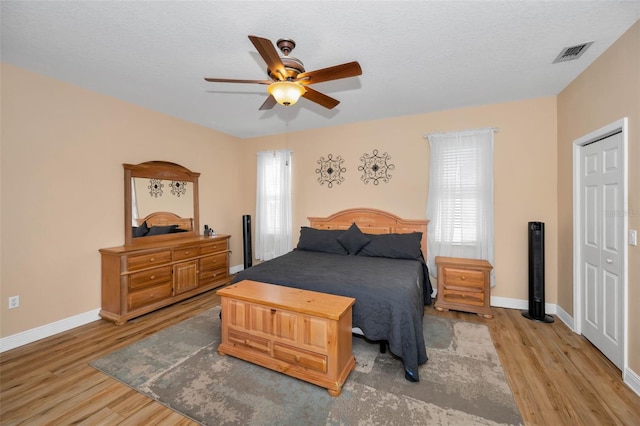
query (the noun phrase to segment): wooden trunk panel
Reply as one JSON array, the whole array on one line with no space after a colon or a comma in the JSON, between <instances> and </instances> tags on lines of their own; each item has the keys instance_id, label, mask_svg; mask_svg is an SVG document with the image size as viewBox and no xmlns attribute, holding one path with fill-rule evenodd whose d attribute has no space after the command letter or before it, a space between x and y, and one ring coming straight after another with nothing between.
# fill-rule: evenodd
<instances>
[{"instance_id":1,"label":"wooden trunk panel","mask_svg":"<svg viewBox=\"0 0 640 426\"><path fill-rule=\"evenodd\" d=\"M351 323L354 299L250 281L241 282L217 291L221 297L222 309L222 342L217 350L222 354L231 355L327 388L332 397L339 395L344 381L355 366L355 359L352 354ZM327 312L323 312L318 307L327 308ZM310 300L315 307L310 308Z\"/></svg>"}]
</instances>

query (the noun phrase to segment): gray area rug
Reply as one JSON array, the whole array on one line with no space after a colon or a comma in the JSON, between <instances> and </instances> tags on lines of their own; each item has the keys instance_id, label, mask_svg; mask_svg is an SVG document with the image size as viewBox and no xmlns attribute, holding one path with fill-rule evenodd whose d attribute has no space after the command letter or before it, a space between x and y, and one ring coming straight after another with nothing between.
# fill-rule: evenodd
<instances>
[{"instance_id":1,"label":"gray area rug","mask_svg":"<svg viewBox=\"0 0 640 426\"><path fill-rule=\"evenodd\" d=\"M424 318L424 331L429 361L420 367L420 383L411 383L405 380L401 361L390 354L379 353L379 345L369 343L359 337L353 337L353 350L357 365L348 378L339 397L331 397L326 389L217 352L220 339L219 306L90 363L95 368L191 419L205 425L465 425L523 424L486 325L428 316Z\"/></svg>"}]
</instances>

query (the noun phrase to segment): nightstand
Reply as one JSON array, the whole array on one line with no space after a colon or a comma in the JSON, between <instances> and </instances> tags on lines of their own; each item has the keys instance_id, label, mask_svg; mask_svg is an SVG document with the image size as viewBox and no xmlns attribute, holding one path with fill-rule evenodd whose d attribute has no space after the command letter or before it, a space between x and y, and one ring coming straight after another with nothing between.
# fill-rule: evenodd
<instances>
[{"instance_id":1,"label":"nightstand","mask_svg":"<svg viewBox=\"0 0 640 426\"><path fill-rule=\"evenodd\" d=\"M438 292L434 308L439 311L448 310L454 310L475 313L486 318L493 318L493 313L490 304L490 272L493 266L485 260L456 258L437 256L435 260L437 267L438 278L437 283Z\"/></svg>"}]
</instances>

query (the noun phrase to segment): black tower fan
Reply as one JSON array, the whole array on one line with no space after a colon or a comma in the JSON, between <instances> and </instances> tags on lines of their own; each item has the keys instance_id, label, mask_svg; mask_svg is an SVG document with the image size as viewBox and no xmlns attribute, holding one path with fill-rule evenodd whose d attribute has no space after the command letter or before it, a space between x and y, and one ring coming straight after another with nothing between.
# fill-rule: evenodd
<instances>
[{"instance_id":1,"label":"black tower fan","mask_svg":"<svg viewBox=\"0 0 640 426\"><path fill-rule=\"evenodd\" d=\"M545 259L544 222L528 222L528 229L529 271L529 310L521 312L523 316L531 320L548 323L554 322L553 317L545 314Z\"/></svg>"},{"instance_id":2,"label":"black tower fan","mask_svg":"<svg viewBox=\"0 0 640 426\"><path fill-rule=\"evenodd\" d=\"M251 226L251 215L243 215L243 243L244 265L244 270L252 266L252 257Z\"/></svg>"}]
</instances>

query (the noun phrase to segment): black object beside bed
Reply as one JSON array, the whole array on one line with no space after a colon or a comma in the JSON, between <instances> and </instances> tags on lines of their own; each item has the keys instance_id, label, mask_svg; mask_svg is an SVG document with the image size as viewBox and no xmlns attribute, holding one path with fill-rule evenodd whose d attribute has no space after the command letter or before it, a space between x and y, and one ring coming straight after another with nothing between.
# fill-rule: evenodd
<instances>
[{"instance_id":1,"label":"black object beside bed","mask_svg":"<svg viewBox=\"0 0 640 426\"><path fill-rule=\"evenodd\" d=\"M402 359L407 380L419 381L418 366L427 361L422 322L425 305L431 303L431 285L423 253L425 245L426 221L410 221L410 226L398 224L402 220L388 213L369 209L350 209L321 220L328 220L326 227L340 227L344 229L317 229L310 227L302 227L297 248L282 256L253 266L237 274L233 281L251 280L355 298L352 326L360 329L365 338L374 341L387 341L391 352ZM312 225L320 226L314 218L310 218ZM396 220L386 224L389 215ZM378 234L370 234L365 231L372 231ZM397 229L402 232L389 232ZM382 225L377 221L382 218Z\"/></svg>"}]
</instances>

